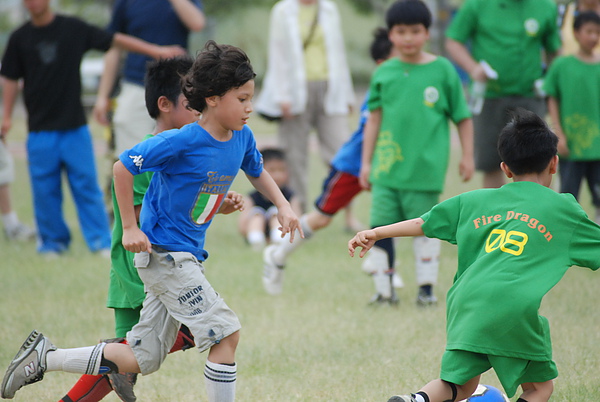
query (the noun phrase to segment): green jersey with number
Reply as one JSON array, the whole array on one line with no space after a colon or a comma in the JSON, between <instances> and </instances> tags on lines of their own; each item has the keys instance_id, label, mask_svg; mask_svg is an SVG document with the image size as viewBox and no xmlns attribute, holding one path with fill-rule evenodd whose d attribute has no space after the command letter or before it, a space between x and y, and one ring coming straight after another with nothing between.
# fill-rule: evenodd
<instances>
[{"instance_id":1,"label":"green jersey with number","mask_svg":"<svg viewBox=\"0 0 600 402\"><path fill-rule=\"evenodd\" d=\"M442 191L449 159L450 143L449 119L456 123L471 117L468 109L459 77L455 69L447 59L438 56L434 61L424 64L412 64L403 62L397 58L390 59L379 66L371 80L368 103L369 110L381 109L382 119L371 167L371 182L397 189L424 191Z\"/></svg>"},{"instance_id":2,"label":"green jersey with number","mask_svg":"<svg viewBox=\"0 0 600 402\"><path fill-rule=\"evenodd\" d=\"M112 197L114 216L114 224L112 233L110 283L108 292L107 307L112 308L127 308L134 309L141 306L145 297L144 286L133 264L134 253L125 250L122 244L123 233L121 216L115 194L113 188ZM135 176L133 185L134 197L134 205L141 205L145 194L152 178L154 172L147 172ZM154 135L148 134L143 140L150 138Z\"/></svg>"},{"instance_id":3,"label":"green jersey with number","mask_svg":"<svg viewBox=\"0 0 600 402\"><path fill-rule=\"evenodd\" d=\"M512 182L499 189L485 189L468 192L444 201L422 216L424 221L423 230L426 236L442 239L458 245L458 269L452 286L447 295L447 350L459 350L539 361L552 360L552 352L548 320L538 313L543 296L558 283L570 266L575 265L596 270L600 265L600 227L590 220L571 194L559 194L548 188L533 182Z\"/></svg>"},{"instance_id":4,"label":"green jersey with number","mask_svg":"<svg viewBox=\"0 0 600 402\"><path fill-rule=\"evenodd\" d=\"M552 63L545 79L544 86L547 93L558 100L560 107L559 112L561 124L565 134L570 153L568 159L577 161L594 160L600 160L600 63L586 63L574 56L566 56L558 58Z\"/></svg>"},{"instance_id":5,"label":"green jersey with number","mask_svg":"<svg viewBox=\"0 0 600 402\"><path fill-rule=\"evenodd\" d=\"M485 59L498 74L498 79L488 81L487 97L497 97L513 95L524 96L534 96L534 81L542 76L543 72L541 53L542 48L551 53L557 52L561 45L559 30L557 23L557 6L554 0L466 0L457 13L446 32L446 36L462 43L470 42L473 58L478 61Z\"/></svg>"}]
</instances>

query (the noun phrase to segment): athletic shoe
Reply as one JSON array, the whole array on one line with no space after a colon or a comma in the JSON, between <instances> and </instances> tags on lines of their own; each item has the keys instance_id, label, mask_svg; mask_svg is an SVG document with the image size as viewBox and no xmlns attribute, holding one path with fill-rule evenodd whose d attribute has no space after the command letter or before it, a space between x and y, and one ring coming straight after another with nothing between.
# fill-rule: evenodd
<instances>
[{"instance_id":1,"label":"athletic shoe","mask_svg":"<svg viewBox=\"0 0 600 402\"><path fill-rule=\"evenodd\" d=\"M277 265L274 260L272 255L277 245L268 245L263 252L263 260L264 266L263 277L262 279L264 288L266 292L272 295L276 295L281 293L283 288L283 272L284 266Z\"/></svg>"},{"instance_id":2,"label":"athletic shoe","mask_svg":"<svg viewBox=\"0 0 600 402\"><path fill-rule=\"evenodd\" d=\"M420 291L417 297L416 302L418 306L426 307L428 306L432 306L436 304L437 304L437 299L435 295L431 294L427 294Z\"/></svg>"},{"instance_id":3,"label":"athletic shoe","mask_svg":"<svg viewBox=\"0 0 600 402\"><path fill-rule=\"evenodd\" d=\"M388 298L384 297L380 294L376 294L369 300L368 304L373 306L378 305L388 304L391 306L397 306L399 303L399 299L394 291L393 293L392 291L392 296Z\"/></svg>"},{"instance_id":4,"label":"athletic shoe","mask_svg":"<svg viewBox=\"0 0 600 402\"><path fill-rule=\"evenodd\" d=\"M393 396L387 401L390 402L416 402L416 400L413 396L409 395L396 395L398 396Z\"/></svg>"},{"instance_id":5,"label":"athletic shoe","mask_svg":"<svg viewBox=\"0 0 600 402\"><path fill-rule=\"evenodd\" d=\"M404 287L404 283L400 275L396 272L392 274L392 286L397 289L403 288Z\"/></svg>"},{"instance_id":6,"label":"athletic shoe","mask_svg":"<svg viewBox=\"0 0 600 402\"><path fill-rule=\"evenodd\" d=\"M5 234L9 240L20 241L28 241L36 239L36 230L24 224L19 222L18 225L11 229L10 230L5 228Z\"/></svg>"},{"instance_id":7,"label":"athletic shoe","mask_svg":"<svg viewBox=\"0 0 600 402\"><path fill-rule=\"evenodd\" d=\"M137 373L112 373L107 375L110 383L113 389L119 398L124 402L135 402L137 399L134 393L133 388L137 380Z\"/></svg>"},{"instance_id":8,"label":"athletic shoe","mask_svg":"<svg viewBox=\"0 0 600 402\"><path fill-rule=\"evenodd\" d=\"M3 379L1 387L1 396L5 399L12 399L17 391L24 386L42 380L47 367L46 362L46 356L49 351L53 351L58 349L41 333L34 329L25 341L17 354L10 364Z\"/></svg>"}]
</instances>

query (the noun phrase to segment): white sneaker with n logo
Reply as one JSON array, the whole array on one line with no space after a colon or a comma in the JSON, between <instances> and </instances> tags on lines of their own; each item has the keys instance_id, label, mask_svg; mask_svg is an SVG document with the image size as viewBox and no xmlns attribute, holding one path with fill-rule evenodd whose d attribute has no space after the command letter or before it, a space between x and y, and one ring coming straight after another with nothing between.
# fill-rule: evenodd
<instances>
[{"instance_id":1,"label":"white sneaker with n logo","mask_svg":"<svg viewBox=\"0 0 600 402\"><path fill-rule=\"evenodd\" d=\"M25 341L17 354L10 364L3 379L1 387L1 397L4 399L12 399L17 391L24 386L42 380L46 367L46 356L48 352L58 349L41 333L34 330Z\"/></svg>"}]
</instances>

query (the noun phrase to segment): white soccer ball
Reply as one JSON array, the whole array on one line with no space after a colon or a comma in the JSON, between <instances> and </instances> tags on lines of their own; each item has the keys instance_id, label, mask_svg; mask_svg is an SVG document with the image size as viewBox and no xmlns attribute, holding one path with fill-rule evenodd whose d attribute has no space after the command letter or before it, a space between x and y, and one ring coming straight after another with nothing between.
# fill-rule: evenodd
<instances>
[{"instance_id":1,"label":"white soccer ball","mask_svg":"<svg viewBox=\"0 0 600 402\"><path fill-rule=\"evenodd\" d=\"M476 390L473 395L462 402L511 402L506 395L498 389L492 386L488 385L479 384Z\"/></svg>"}]
</instances>

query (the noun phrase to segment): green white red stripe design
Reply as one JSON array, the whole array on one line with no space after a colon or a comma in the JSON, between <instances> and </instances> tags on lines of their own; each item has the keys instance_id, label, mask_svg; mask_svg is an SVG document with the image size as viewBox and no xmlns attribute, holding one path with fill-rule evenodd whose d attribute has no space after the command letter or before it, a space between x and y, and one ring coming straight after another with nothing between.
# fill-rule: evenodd
<instances>
[{"instance_id":1,"label":"green white red stripe design","mask_svg":"<svg viewBox=\"0 0 600 402\"><path fill-rule=\"evenodd\" d=\"M195 222L199 224L204 224L211 220L217 212L224 198L225 194L217 194L201 193L195 206L192 212L192 217Z\"/></svg>"}]
</instances>

